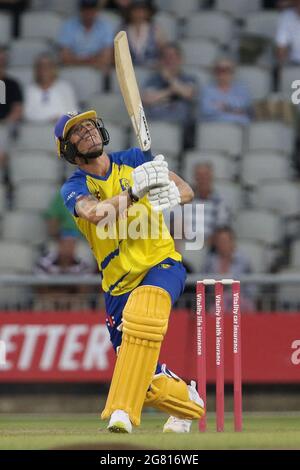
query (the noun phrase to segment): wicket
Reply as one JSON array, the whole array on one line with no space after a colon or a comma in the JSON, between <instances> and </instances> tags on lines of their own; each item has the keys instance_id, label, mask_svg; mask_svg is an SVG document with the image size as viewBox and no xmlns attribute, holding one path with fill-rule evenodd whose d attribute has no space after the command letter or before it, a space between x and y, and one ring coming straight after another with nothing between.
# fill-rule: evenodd
<instances>
[{"instance_id":1,"label":"wicket","mask_svg":"<svg viewBox=\"0 0 300 470\"><path fill-rule=\"evenodd\" d=\"M232 290L233 339L233 354L234 410L234 428L237 432L242 431L242 382L241 359L241 324L240 301L240 282L230 279L217 280L211 279L205 279L202 281L197 281L196 291L197 345L197 373L198 391L206 406L206 386L207 382L206 373L206 304L205 300L206 286L214 286L215 290L216 341L216 356L215 360L216 368L216 429L219 433L224 431L224 286L231 286ZM206 416L199 421L199 431L204 432L207 427Z\"/></svg>"}]
</instances>

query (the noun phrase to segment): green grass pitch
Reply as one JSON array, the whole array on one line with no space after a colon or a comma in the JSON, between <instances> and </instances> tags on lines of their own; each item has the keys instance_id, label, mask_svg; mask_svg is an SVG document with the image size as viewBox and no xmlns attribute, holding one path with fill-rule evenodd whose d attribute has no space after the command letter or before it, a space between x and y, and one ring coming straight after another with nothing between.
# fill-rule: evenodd
<instances>
[{"instance_id":1,"label":"green grass pitch","mask_svg":"<svg viewBox=\"0 0 300 470\"><path fill-rule=\"evenodd\" d=\"M0 449L45 449L79 447L110 449L126 448L126 445L143 449L189 449L193 450L212 449L300 449L300 414L295 413L287 414L244 414L244 429L242 433L233 433L232 415L226 415L226 429L224 433L216 433L213 415L208 417L209 430L205 433L198 433L196 422L190 435L162 434L162 426L165 420L163 415L147 414L143 416L142 425L131 435L112 435L106 431L104 422L100 421L98 415L68 414L57 415L41 414L0 414Z\"/></svg>"}]
</instances>

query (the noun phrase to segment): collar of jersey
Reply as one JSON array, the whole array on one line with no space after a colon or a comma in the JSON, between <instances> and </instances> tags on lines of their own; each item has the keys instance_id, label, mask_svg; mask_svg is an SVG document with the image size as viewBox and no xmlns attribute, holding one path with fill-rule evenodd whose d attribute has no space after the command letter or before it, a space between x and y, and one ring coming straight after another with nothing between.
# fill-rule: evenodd
<instances>
[{"instance_id":1,"label":"collar of jersey","mask_svg":"<svg viewBox=\"0 0 300 470\"><path fill-rule=\"evenodd\" d=\"M112 171L112 159L110 154L108 154L108 156L110 160L110 165L109 169L105 175L103 176L96 175L85 171L85 170L79 168L78 170L83 174L91 177L95 179L106 181L109 177Z\"/></svg>"}]
</instances>

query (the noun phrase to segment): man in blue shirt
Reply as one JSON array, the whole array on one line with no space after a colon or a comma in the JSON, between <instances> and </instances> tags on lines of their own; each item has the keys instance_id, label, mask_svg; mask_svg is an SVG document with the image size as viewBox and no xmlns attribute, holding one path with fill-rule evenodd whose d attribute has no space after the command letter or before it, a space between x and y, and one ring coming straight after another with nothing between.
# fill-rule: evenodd
<instances>
[{"instance_id":1,"label":"man in blue shirt","mask_svg":"<svg viewBox=\"0 0 300 470\"><path fill-rule=\"evenodd\" d=\"M62 62L66 65L83 65L92 66L107 72L112 63L112 51L114 32L113 26L106 20L99 15L98 0L79 0L79 15L68 20L63 25L58 40L58 44L61 48L61 56Z\"/></svg>"}]
</instances>

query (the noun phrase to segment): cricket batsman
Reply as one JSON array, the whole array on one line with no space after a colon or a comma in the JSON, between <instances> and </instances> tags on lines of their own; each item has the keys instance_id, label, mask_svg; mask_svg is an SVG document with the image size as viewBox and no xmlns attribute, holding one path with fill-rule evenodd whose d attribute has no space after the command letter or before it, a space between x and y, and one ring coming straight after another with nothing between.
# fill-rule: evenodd
<instances>
[{"instance_id":1,"label":"cricket batsman","mask_svg":"<svg viewBox=\"0 0 300 470\"><path fill-rule=\"evenodd\" d=\"M63 186L61 192L65 204L91 247L100 269L105 300L108 330L117 358L105 408L100 417L109 420L108 429L112 432L132 433L132 426L139 426L143 406L151 406L171 415L163 427L163 432L189 432L193 420L201 418L204 414L204 405L196 390L195 381L188 385L158 361L161 345L167 330L171 308L183 292L186 278L186 273L181 261L181 255L175 251L174 244L163 219L162 210L190 202L193 197L193 192L189 185L168 169L167 163L161 154L148 162L141 149L136 148L108 154L103 148L109 143L109 134L102 121L92 109L82 113L73 112L62 116L55 125L55 136L59 156L78 167ZM156 225L158 236L152 236L149 230L140 237L124 236L122 225L118 222L140 225L146 222ZM108 228L114 227L114 236L106 237ZM115 214L115 220L111 221L111 214ZM144 210L136 211L137 207Z\"/></svg>"}]
</instances>

